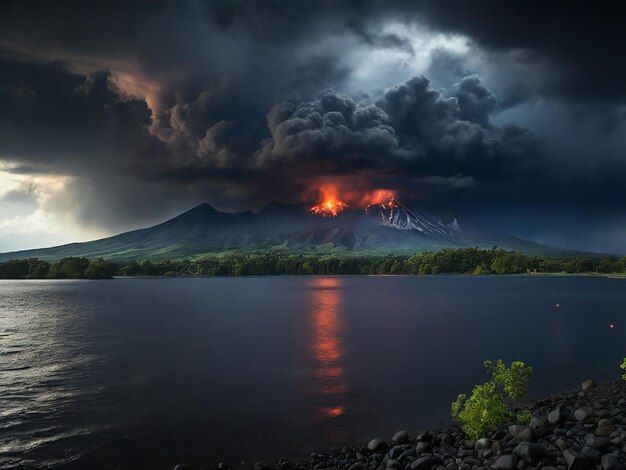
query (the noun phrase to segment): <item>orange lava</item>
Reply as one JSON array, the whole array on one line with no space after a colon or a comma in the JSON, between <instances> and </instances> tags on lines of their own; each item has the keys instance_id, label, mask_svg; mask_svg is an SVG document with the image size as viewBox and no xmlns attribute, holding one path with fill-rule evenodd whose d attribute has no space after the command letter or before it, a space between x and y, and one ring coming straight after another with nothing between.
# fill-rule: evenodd
<instances>
[{"instance_id":1,"label":"orange lava","mask_svg":"<svg viewBox=\"0 0 626 470\"><path fill-rule=\"evenodd\" d=\"M335 217L341 212L347 208L361 208L365 209L375 205L380 205L391 208L397 206L396 195L394 191L386 189L377 189L365 192L352 190L341 191L336 184L324 184L319 188L320 202L309 209L310 212L324 217Z\"/></svg>"},{"instance_id":2,"label":"orange lava","mask_svg":"<svg viewBox=\"0 0 626 470\"><path fill-rule=\"evenodd\" d=\"M312 213L326 217L336 217L338 213L349 207L348 204L341 200L337 195L338 191L335 185L325 185L320 188L320 193L322 197L322 201L309 209Z\"/></svg>"}]
</instances>

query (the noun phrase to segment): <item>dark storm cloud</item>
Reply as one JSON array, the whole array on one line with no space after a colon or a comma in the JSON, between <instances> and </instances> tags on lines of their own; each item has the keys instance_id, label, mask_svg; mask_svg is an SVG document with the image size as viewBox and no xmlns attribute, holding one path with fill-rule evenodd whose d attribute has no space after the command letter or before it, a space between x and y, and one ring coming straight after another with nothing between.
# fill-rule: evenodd
<instances>
[{"instance_id":1,"label":"dark storm cloud","mask_svg":"<svg viewBox=\"0 0 626 470\"><path fill-rule=\"evenodd\" d=\"M19 156L22 162L44 156L48 163L87 151L99 151L104 147L118 146L124 148L137 142L130 142L135 131L148 116L145 104L136 102L121 103L107 87L107 73L94 74L87 77L69 73L59 63L45 64L36 64L0 59L0 153L5 156Z\"/></svg>"},{"instance_id":2,"label":"dark storm cloud","mask_svg":"<svg viewBox=\"0 0 626 470\"><path fill-rule=\"evenodd\" d=\"M540 76L526 77L547 92L570 99L610 101L626 99L626 88L622 86L626 79L626 50L623 46L626 9L618 2L604 1L596 2L559 0L547 2L538 0L519 2L504 2L497 0L384 1L304 2L256 2L252 0L236 0L231 2L207 2L209 18L225 29L243 27L248 28L261 38L275 41L300 33L303 21L318 22L322 20L335 25L346 24L358 32L365 41L375 42L373 34L361 33L372 20L382 20L392 18L409 23L418 21L437 31L464 34L481 46L496 52L513 52L514 60L530 68L541 67ZM398 38L400 48L405 44Z\"/></svg>"},{"instance_id":3,"label":"dark storm cloud","mask_svg":"<svg viewBox=\"0 0 626 470\"><path fill-rule=\"evenodd\" d=\"M423 1L255 1L251 0L189 1L132 2L3 2L0 8L0 159L12 162L9 171L27 174L55 174L76 177L72 194L82 202L81 216L92 223L145 219L203 199L227 209L255 208L272 199L297 200L309 182L326 175L361 174L363 184L388 184L408 191L415 187L452 201L460 191L465 202L488 204L494 197L501 201L553 198L572 205L584 201L598 206L626 195L618 176L626 174L621 158L624 140L615 138L623 128L626 93L626 49L621 47L625 15L610 2L593 9L579 2ZM592 137L583 145L555 146L524 127L495 121L498 113L544 100L559 101L569 113L575 107L619 144L595 157ZM355 67L353 51L400 54L409 62L419 55L412 36L443 33L466 35L470 53L435 48L424 77L404 77L385 91L348 89ZM578 162L594 159L594 177ZM557 133L562 142L571 142L565 125ZM590 189L583 198L579 190L582 184ZM533 120L522 115L518 122Z\"/></svg>"},{"instance_id":4,"label":"dark storm cloud","mask_svg":"<svg viewBox=\"0 0 626 470\"><path fill-rule=\"evenodd\" d=\"M444 31L465 34L479 45L496 52L517 51L513 59L535 73L525 78L530 82L535 82L542 92L559 96L565 99L614 102L626 100L626 87L622 86L626 78L626 51L623 47L626 10L619 2L550 1L502 2L495 0L481 0L470 2L444 0L435 2L423 2L416 9L431 27Z\"/></svg>"},{"instance_id":5,"label":"dark storm cloud","mask_svg":"<svg viewBox=\"0 0 626 470\"><path fill-rule=\"evenodd\" d=\"M394 181L396 188L408 189L418 181L452 190L514 177L519 174L529 175L539 165L542 149L536 138L526 131L512 126L498 128L489 124L488 114L496 105L495 98L476 76L468 76L451 90L453 96L447 97L431 87L427 77L415 77L390 89L375 103L359 102L328 89L309 101L284 101L274 106L267 116L271 137L266 141L258 157L261 167L279 168L286 173L304 174L311 179L325 175L339 175L360 172L366 175L375 175L377 169Z\"/></svg>"}]
</instances>

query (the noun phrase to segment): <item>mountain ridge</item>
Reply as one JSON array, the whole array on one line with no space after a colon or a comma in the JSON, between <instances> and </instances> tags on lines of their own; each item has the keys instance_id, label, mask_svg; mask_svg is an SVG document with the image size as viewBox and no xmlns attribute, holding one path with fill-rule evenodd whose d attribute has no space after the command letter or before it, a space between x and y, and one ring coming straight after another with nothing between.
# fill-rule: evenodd
<instances>
[{"instance_id":1,"label":"mountain ridge","mask_svg":"<svg viewBox=\"0 0 626 470\"><path fill-rule=\"evenodd\" d=\"M71 243L57 246L0 253L0 261L36 257L49 260L72 256L118 260L157 259L187 257L228 250L284 248L295 250L342 248L347 250L412 251L418 252L474 246L481 248L499 247L531 254L556 255L576 254L576 251L557 248L521 239L489 228L465 216L444 211L428 211L420 207L409 208L393 200L361 209L347 208L335 217L323 217L311 213L305 206L288 204L272 201L257 212L246 211L231 213L218 211L207 203L202 203L170 219L152 226L92 241Z\"/></svg>"}]
</instances>

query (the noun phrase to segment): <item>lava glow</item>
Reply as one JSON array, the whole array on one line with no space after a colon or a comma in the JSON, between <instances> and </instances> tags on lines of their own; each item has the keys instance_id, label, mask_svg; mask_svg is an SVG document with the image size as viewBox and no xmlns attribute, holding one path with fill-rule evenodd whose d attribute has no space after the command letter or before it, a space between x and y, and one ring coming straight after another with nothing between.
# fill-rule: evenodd
<instances>
[{"instance_id":1,"label":"lava glow","mask_svg":"<svg viewBox=\"0 0 626 470\"><path fill-rule=\"evenodd\" d=\"M313 356L315 367L312 373L314 389L320 401L318 408L322 417L336 418L343 415L346 409L345 400L346 387L344 364L344 349L341 337L342 324L340 316L340 293L341 281L335 278L314 278L310 284L313 289L312 308L312 342L310 346Z\"/></svg>"},{"instance_id":2,"label":"lava glow","mask_svg":"<svg viewBox=\"0 0 626 470\"><path fill-rule=\"evenodd\" d=\"M349 190L341 192L336 185L326 184L321 186L319 190L320 198L320 202L309 209L311 213L325 217L336 217L339 213L348 208L361 208L366 209L371 206L378 205L389 207L396 207L397 205L394 192L386 189L379 189L363 192L358 192Z\"/></svg>"},{"instance_id":3,"label":"lava glow","mask_svg":"<svg viewBox=\"0 0 626 470\"><path fill-rule=\"evenodd\" d=\"M338 191L336 187L328 185L329 186L322 186L320 193L322 196L322 200L319 204L315 205L309 209L312 213L326 217L336 217L338 213L349 207L348 204L341 200L337 195Z\"/></svg>"},{"instance_id":4,"label":"lava glow","mask_svg":"<svg viewBox=\"0 0 626 470\"><path fill-rule=\"evenodd\" d=\"M367 207L374 205L395 205L395 194L393 191L385 189L378 189L367 193L362 197L361 204L362 206Z\"/></svg>"}]
</instances>

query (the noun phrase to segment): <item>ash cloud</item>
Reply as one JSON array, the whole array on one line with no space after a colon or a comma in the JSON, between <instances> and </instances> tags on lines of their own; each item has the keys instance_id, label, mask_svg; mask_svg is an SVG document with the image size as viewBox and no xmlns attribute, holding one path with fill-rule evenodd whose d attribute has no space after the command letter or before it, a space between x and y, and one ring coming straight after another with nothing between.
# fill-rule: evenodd
<instances>
[{"instance_id":1,"label":"ash cloud","mask_svg":"<svg viewBox=\"0 0 626 470\"><path fill-rule=\"evenodd\" d=\"M410 186L417 180L428 180L432 187L436 181L443 188L457 189L483 184L489 186L491 181L531 174L534 167L539 167L542 150L540 142L526 130L510 126L500 128L490 124L488 116L496 105L496 97L474 76L466 77L451 89L452 97L432 88L428 79L420 75L389 89L375 103L361 102L327 89L312 100L279 102L267 115L271 138L266 140L257 156L259 167L285 172L285 179L296 177L302 171L313 180L328 175L339 175L360 172L366 175L375 175L378 171L410 193ZM458 185L465 179L473 184Z\"/></svg>"}]
</instances>

